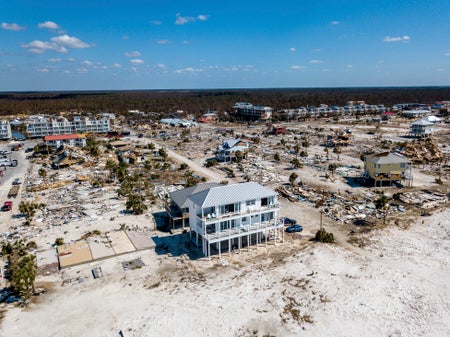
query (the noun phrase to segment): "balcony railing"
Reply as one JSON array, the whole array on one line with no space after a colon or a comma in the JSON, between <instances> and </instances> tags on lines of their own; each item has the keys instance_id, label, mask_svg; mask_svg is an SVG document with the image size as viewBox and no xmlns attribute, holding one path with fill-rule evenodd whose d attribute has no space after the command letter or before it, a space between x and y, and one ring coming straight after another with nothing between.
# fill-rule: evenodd
<instances>
[{"instance_id":1,"label":"balcony railing","mask_svg":"<svg viewBox=\"0 0 450 337\"><path fill-rule=\"evenodd\" d=\"M280 207L279 203L275 203L277 204L272 204L265 206L264 206L257 208L249 208L241 209L240 211L232 212L227 212L222 214L212 213L205 214L202 218L201 215L197 215L197 219L198 219L207 223L218 222L216 221L226 219L247 215L256 214L273 209L276 209Z\"/></svg>"},{"instance_id":2,"label":"balcony railing","mask_svg":"<svg viewBox=\"0 0 450 337\"><path fill-rule=\"evenodd\" d=\"M265 230L278 228L279 227L284 227L284 223L277 221L264 221L264 222L241 226L236 227L224 230L218 232L208 233L204 233L204 238L209 241L220 241L224 239L232 238L237 237L244 235L257 233Z\"/></svg>"}]
</instances>

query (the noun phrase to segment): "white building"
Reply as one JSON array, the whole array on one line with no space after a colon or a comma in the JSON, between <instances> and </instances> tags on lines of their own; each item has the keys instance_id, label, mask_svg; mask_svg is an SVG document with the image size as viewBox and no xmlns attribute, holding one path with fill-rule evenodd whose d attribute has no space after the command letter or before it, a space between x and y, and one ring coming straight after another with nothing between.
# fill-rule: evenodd
<instances>
[{"instance_id":1,"label":"white building","mask_svg":"<svg viewBox=\"0 0 450 337\"><path fill-rule=\"evenodd\" d=\"M219 257L223 249L229 252L233 249L239 249L255 244L257 245L271 239L276 241L284 238L284 224L278 220L280 208L277 192L254 182L244 183L212 187L193 194L187 197L189 206L189 221L191 232L191 237L197 245L201 244L204 255L209 257L212 249L218 252Z\"/></svg>"},{"instance_id":2,"label":"white building","mask_svg":"<svg viewBox=\"0 0 450 337\"><path fill-rule=\"evenodd\" d=\"M2 139L6 140L11 139L12 135L11 126L9 121L5 120L0 120L0 139Z\"/></svg>"},{"instance_id":3,"label":"white building","mask_svg":"<svg viewBox=\"0 0 450 337\"><path fill-rule=\"evenodd\" d=\"M31 116L26 122L26 131L29 137L35 138L50 135L70 134L79 133L106 133L111 130L110 119L111 118L105 117L98 119L92 119L88 117L82 117L78 116L74 117L70 120L64 117L50 118L50 119L43 116Z\"/></svg>"},{"instance_id":4,"label":"white building","mask_svg":"<svg viewBox=\"0 0 450 337\"><path fill-rule=\"evenodd\" d=\"M86 145L86 135L84 134L65 134L61 135L52 135L44 136L44 140L46 144L46 145L53 146L57 148L61 146L62 145L66 145L76 147L85 147Z\"/></svg>"},{"instance_id":5,"label":"white building","mask_svg":"<svg viewBox=\"0 0 450 337\"><path fill-rule=\"evenodd\" d=\"M433 131L434 123L431 122L426 119L421 119L411 124L410 134L415 137L428 137L432 135Z\"/></svg>"},{"instance_id":6,"label":"white building","mask_svg":"<svg viewBox=\"0 0 450 337\"><path fill-rule=\"evenodd\" d=\"M239 116L248 119L254 120L261 119L266 120L271 118L273 110L271 107L263 106L255 106L250 103L246 102L237 102L233 107L235 113Z\"/></svg>"}]
</instances>

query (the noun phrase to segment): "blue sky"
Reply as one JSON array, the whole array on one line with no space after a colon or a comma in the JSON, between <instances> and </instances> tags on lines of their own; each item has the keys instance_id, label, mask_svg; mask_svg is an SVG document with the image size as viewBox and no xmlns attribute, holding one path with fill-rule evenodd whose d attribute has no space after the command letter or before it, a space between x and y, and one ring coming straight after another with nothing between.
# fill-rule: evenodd
<instances>
[{"instance_id":1,"label":"blue sky","mask_svg":"<svg viewBox=\"0 0 450 337\"><path fill-rule=\"evenodd\" d=\"M450 2L446 0L410 0L406 1L386 0L314 0L245 1L135 0L63 0L57 1L35 0L15 0L0 2L0 91L163 89L299 87L402 86L450 85Z\"/></svg>"}]
</instances>

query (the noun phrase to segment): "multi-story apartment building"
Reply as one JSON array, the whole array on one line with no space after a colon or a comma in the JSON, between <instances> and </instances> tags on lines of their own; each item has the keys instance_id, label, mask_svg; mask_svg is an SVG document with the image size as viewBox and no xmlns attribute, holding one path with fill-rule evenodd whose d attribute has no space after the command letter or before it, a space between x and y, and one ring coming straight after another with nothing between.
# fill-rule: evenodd
<instances>
[{"instance_id":1,"label":"multi-story apartment building","mask_svg":"<svg viewBox=\"0 0 450 337\"><path fill-rule=\"evenodd\" d=\"M104 117L97 119L92 119L88 117L80 117L78 116L74 117L70 120L64 117L51 118L47 118L44 116L32 116L25 122L26 126L26 131L29 137L33 138L42 137L49 135L71 134L76 133L106 133L111 130L110 118Z\"/></svg>"},{"instance_id":2,"label":"multi-story apartment building","mask_svg":"<svg viewBox=\"0 0 450 337\"><path fill-rule=\"evenodd\" d=\"M76 147L85 147L86 145L86 135L84 134L64 134L60 135L52 135L44 136L44 140L47 145L56 147L57 148L62 145L66 145Z\"/></svg>"},{"instance_id":3,"label":"multi-story apartment building","mask_svg":"<svg viewBox=\"0 0 450 337\"><path fill-rule=\"evenodd\" d=\"M235 114L245 119L256 120L261 119L266 120L271 118L273 110L271 107L263 106L255 106L250 103L244 102L237 102L233 107Z\"/></svg>"},{"instance_id":4,"label":"multi-story apartment building","mask_svg":"<svg viewBox=\"0 0 450 337\"><path fill-rule=\"evenodd\" d=\"M11 126L9 121L5 120L0 120L0 139L2 139L6 140L11 138L12 136Z\"/></svg>"},{"instance_id":5,"label":"multi-story apartment building","mask_svg":"<svg viewBox=\"0 0 450 337\"><path fill-rule=\"evenodd\" d=\"M197 245L201 245L203 254L208 257L217 250L219 256L224 249L229 252L233 249L239 249L264 242L271 239L276 241L284 238L284 224L279 219L280 206L278 202L278 196L276 192L255 182L244 183L211 187L187 197L189 206L189 220L191 237Z\"/></svg>"}]
</instances>

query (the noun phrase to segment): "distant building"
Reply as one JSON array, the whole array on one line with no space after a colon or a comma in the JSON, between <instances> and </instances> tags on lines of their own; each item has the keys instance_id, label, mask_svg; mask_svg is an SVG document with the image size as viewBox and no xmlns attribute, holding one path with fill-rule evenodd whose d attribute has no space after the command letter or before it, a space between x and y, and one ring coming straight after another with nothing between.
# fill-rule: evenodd
<instances>
[{"instance_id":1,"label":"distant building","mask_svg":"<svg viewBox=\"0 0 450 337\"><path fill-rule=\"evenodd\" d=\"M12 138L12 134L10 122L6 120L0 120L0 139L5 140L11 139Z\"/></svg>"},{"instance_id":2,"label":"distant building","mask_svg":"<svg viewBox=\"0 0 450 337\"><path fill-rule=\"evenodd\" d=\"M237 102L233 107L234 113L238 116L244 118L244 119L255 120L261 119L266 120L271 118L273 110L271 107L263 106L255 106L250 103L246 102Z\"/></svg>"},{"instance_id":3,"label":"distant building","mask_svg":"<svg viewBox=\"0 0 450 337\"><path fill-rule=\"evenodd\" d=\"M204 114L203 114L201 118L199 120L200 123L211 123L216 122L218 121L218 117L217 113L213 112L209 112Z\"/></svg>"},{"instance_id":4,"label":"distant building","mask_svg":"<svg viewBox=\"0 0 450 337\"><path fill-rule=\"evenodd\" d=\"M280 208L276 191L253 182L211 187L188 196L190 234L196 245L202 247L202 254L209 257L214 250L220 255L223 249L229 253L233 249L240 249L255 244L266 242L271 239L276 240L283 238L284 224L278 219Z\"/></svg>"},{"instance_id":5,"label":"distant building","mask_svg":"<svg viewBox=\"0 0 450 337\"><path fill-rule=\"evenodd\" d=\"M53 146L57 148L61 146L62 145L66 145L76 147L85 147L86 145L86 135L84 134L65 134L61 135L48 135L44 137L44 140L47 146Z\"/></svg>"},{"instance_id":6,"label":"distant building","mask_svg":"<svg viewBox=\"0 0 450 337\"><path fill-rule=\"evenodd\" d=\"M411 125L410 134L411 135L415 137L427 137L432 136L434 123L431 122L426 119L421 119L421 120L413 122Z\"/></svg>"},{"instance_id":7,"label":"distant building","mask_svg":"<svg viewBox=\"0 0 450 337\"><path fill-rule=\"evenodd\" d=\"M197 123L193 121L189 120L174 118L166 118L160 120L160 123L176 127L176 126L187 127L196 127L197 125Z\"/></svg>"},{"instance_id":8,"label":"distant building","mask_svg":"<svg viewBox=\"0 0 450 337\"><path fill-rule=\"evenodd\" d=\"M390 187L394 181L394 183L406 180L408 186L412 185L412 175L411 162L405 157L397 153L390 153L389 152L365 156L364 165L363 180L374 183L374 187L381 186L388 182Z\"/></svg>"},{"instance_id":9,"label":"distant building","mask_svg":"<svg viewBox=\"0 0 450 337\"><path fill-rule=\"evenodd\" d=\"M239 150L242 153L243 157L246 157L249 149L248 143L240 139L229 139L223 141L221 145L217 147L216 153L215 155L217 160L223 162L230 162L236 159L236 154Z\"/></svg>"},{"instance_id":10,"label":"distant building","mask_svg":"<svg viewBox=\"0 0 450 337\"><path fill-rule=\"evenodd\" d=\"M27 135L31 138L43 137L49 135L73 134L76 133L106 133L111 130L110 117L103 117L99 119L93 119L86 117L75 116L70 120L64 117L50 118L43 116L30 116L30 118L25 122Z\"/></svg>"}]
</instances>

